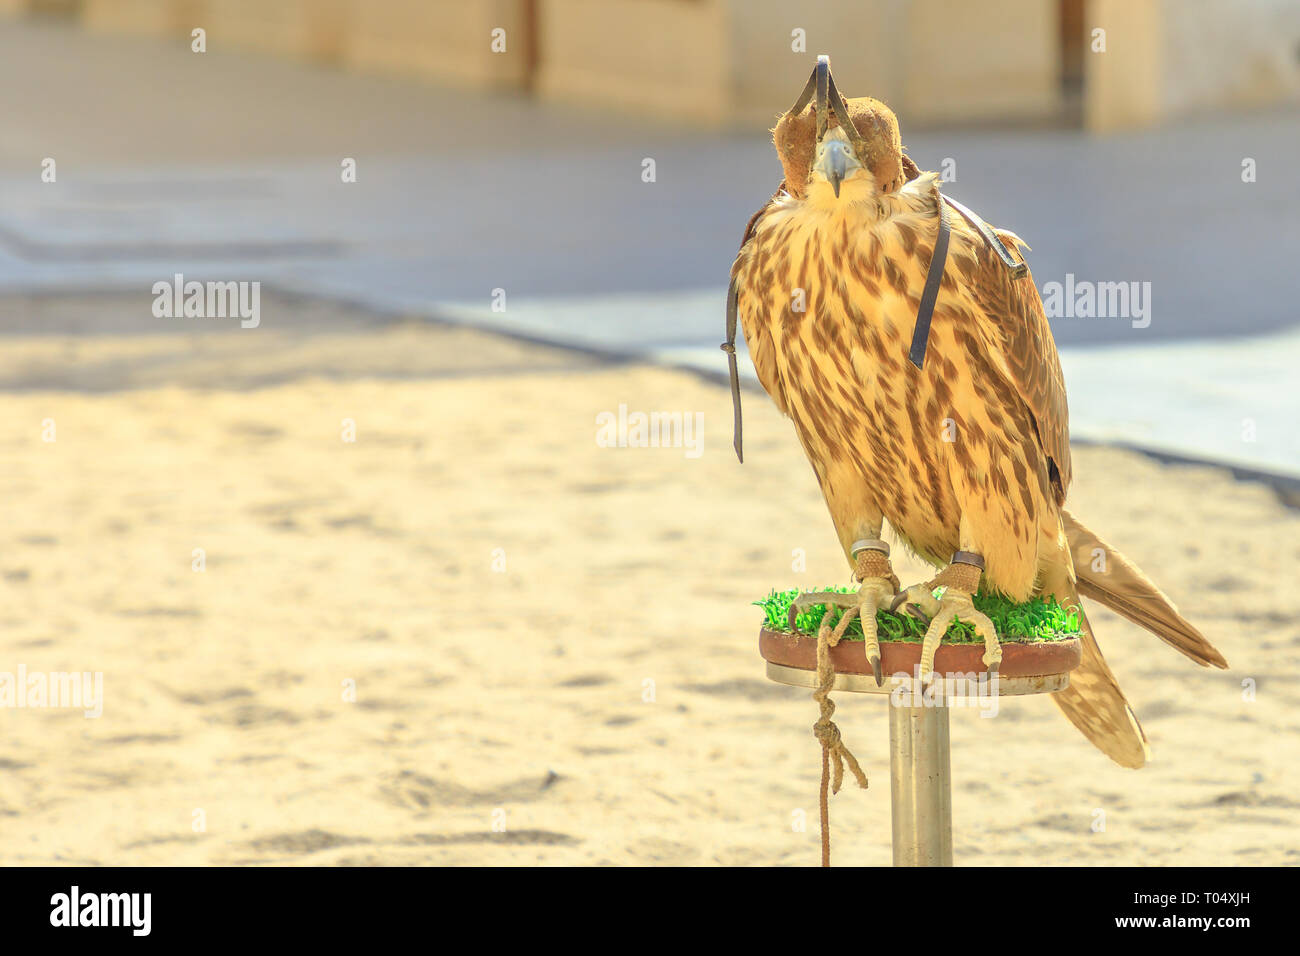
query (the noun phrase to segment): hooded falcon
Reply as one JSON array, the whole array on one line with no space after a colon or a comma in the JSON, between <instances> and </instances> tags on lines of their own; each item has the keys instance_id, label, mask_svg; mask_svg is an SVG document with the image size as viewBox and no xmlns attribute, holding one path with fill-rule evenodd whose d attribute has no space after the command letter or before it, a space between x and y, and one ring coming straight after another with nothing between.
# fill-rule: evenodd
<instances>
[{"instance_id":1,"label":"hooded falcon","mask_svg":"<svg viewBox=\"0 0 1300 956\"><path fill-rule=\"evenodd\" d=\"M801 605L840 602L861 621L879 682L878 608L903 608L931 619L921 659L921 677L931 676L936 648L953 619L971 623L985 642L984 664L995 671L1002 655L992 624L971 602L980 586L1018 601L1049 595L1081 616L1082 663L1053 700L1092 743L1123 767L1141 767L1149 755L1145 734L1104 659L1080 605L1080 594L1092 597L1153 633L1199 664L1227 668L1224 658L1142 572L1064 508L1072 476L1065 388L1055 343L1017 235L988 227L978 216L941 193L936 173L922 173L903 152L896 117L881 101L840 97L823 57L803 94L772 132L785 177L773 198L751 219L731 272L729 326L739 319L760 383L782 413L790 418L819 483L860 590L848 596L814 592L800 597ZM935 579L900 590L881 531L887 520L897 539L939 570Z\"/></svg>"}]
</instances>

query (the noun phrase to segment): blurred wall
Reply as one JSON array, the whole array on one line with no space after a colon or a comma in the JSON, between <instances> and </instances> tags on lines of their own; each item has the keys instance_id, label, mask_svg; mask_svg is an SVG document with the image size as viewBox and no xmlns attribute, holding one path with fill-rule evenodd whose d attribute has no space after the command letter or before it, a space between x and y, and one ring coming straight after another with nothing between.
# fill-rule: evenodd
<instances>
[{"instance_id":1,"label":"blurred wall","mask_svg":"<svg viewBox=\"0 0 1300 956\"><path fill-rule=\"evenodd\" d=\"M1089 0L1087 20L1089 46L1093 45L1092 29L1105 29L1106 51L1085 54L1085 118L1088 129L1099 131L1146 125L1202 111L1249 108L1282 102L1300 102L1300 3L1295 0Z\"/></svg>"},{"instance_id":2,"label":"blurred wall","mask_svg":"<svg viewBox=\"0 0 1300 956\"><path fill-rule=\"evenodd\" d=\"M198 23L208 31L210 43L214 38L242 48L330 62L340 60L352 27L350 22L351 0L203 0L188 6L199 19Z\"/></svg>"},{"instance_id":3,"label":"blurred wall","mask_svg":"<svg viewBox=\"0 0 1300 956\"><path fill-rule=\"evenodd\" d=\"M88 29L154 35L186 36L193 27L199 25L203 9L202 0L91 0L82 0L81 17Z\"/></svg>"},{"instance_id":4,"label":"blurred wall","mask_svg":"<svg viewBox=\"0 0 1300 956\"><path fill-rule=\"evenodd\" d=\"M351 30L345 62L356 69L485 87L520 87L529 83L531 34L536 30L528 21L528 4L523 0L462 0L455 2L420 0L346 0L351 15ZM492 51L492 31L505 31L499 42L505 46L501 53Z\"/></svg>"},{"instance_id":5,"label":"blurred wall","mask_svg":"<svg viewBox=\"0 0 1300 956\"><path fill-rule=\"evenodd\" d=\"M725 122L733 99L731 21L730 0L544 0L540 4L540 50L537 90L541 96L571 102L579 101L696 121Z\"/></svg>"},{"instance_id":6,"label":"blurred wall","mask_svg":"<svg viewBox=\"0 0 1300 956\"><path fill-rule=\"evenodd\" d=\"M1055 5L1047 0L986 0L978 4L938 0L811 0L796 5L784 0L542 0L540 92L547 97L594 102L704 122L768 123L795 98L810 72L815 54L830 53L837 82L846 96L872 95L887 101L912 122L989 118L1043 118L1056 113L1059 87ZM1015 34L991 25L1015 23Z\"/></svg>"},{"instance_id":7,"label":"blurred wall","mask_svg":"<svg viewBox=\"0 0 1300 956\"><path fill-rule=\"evenodd\" d=\"M232 46L353 68L478 87L529 89L544 99L589 104L707 124L768 125L797 95L817 53L829 53L843 92L884 98L908 124L996 120L1076 121L1095 131L1147 125L1201 110L1242 108L1300 99L1300 0L716 0L0 0L0 16L32 11L61 14L94 30L172 36L185 43L196 25L206 29L209 50ZM1105 50L1097 49L1094 30L1105 30Z\"/></svg>"},{"instance_id":8,"label":"blurred wall","mask_svg":"<svg viewBox=\"0 0 1300 956\"><path fill-rule=\"evenodd\" d=\"M188 43L193 28L205 29L210 50L228 46L319 62L341 64L361 70L478 86L522 86L526 81L530 30L525 15L527 0L250 0L80 0L80 18L88 28L102 31L173 36ZM491 30L504 29L504 52L496 53L490 47ZM34 0L0 0L15 9L31 8Z\"/></svg>"},{"instance_id":9,"label":"blurred wall","mask_svg":"<svg viewBox=\"0 0 1300 956\"><path fill-rule=\"evenodd\" d=\"M1206 106L1250 107L1300 97L1300 3L1295 0L1252 0L1228 4L1221 0L1165 0L1163 104L1168 114L1183 115Z\"/></svg>"},{"instance_id":10,"label":"blurred wall","mask_svg":"<svg viewBox=\"0 0 1300 956\"><path fill-rule=\"evenodd\" d=\"M1084 58L1084 117L1087 128L1097 131L1152 124L1160 120L1162 109L1162 82L1161 0L1090 0L1084 24L1089 51ZM1093 36L1096 29L1105 30L1104 35ZM1104 41L1104 50L1093 49Z\"/></svg>"}]
</instances>

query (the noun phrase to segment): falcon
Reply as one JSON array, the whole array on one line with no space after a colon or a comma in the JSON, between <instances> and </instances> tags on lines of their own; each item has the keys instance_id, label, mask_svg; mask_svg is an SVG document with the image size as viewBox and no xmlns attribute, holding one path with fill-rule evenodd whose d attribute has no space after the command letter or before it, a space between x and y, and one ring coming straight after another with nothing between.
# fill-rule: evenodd
<instances>
[{"instance_id":1,"label":"falcon","mask_svg":"<svg viewBox=\"0 0 1300 956\"><path fill-rule=\"evenodd\" d=\"M1083 525L1065 506L1072 475L1065 385L1053 337L1017 235L987 226L979 216L942 193L937 173L923 173L903 151L895 114L875 98L842 98L822 57L802 95L772 131L785 177L773 198L751 218L731 271L727 342L736 404L737 452L742 448L733 334L738 320L760 383L781 412L789 417L814 471L859 590L849 595L810 591L798 604L840 603L862 621L868 657L881 681L876 612L900 608L930 619L922 650L921 678L932 678L935 651L952 620L969 622L985 642L984 664L995 672L1002 653L993 626L971 601L981 587L1018 602L1049 595L1081 617L1082 663L1054 699L1066 716L1094 745L1123 767L1141 767L1149 757L1147 740L1080 607L1080 594L1095 599L1148 630L1202 666L1228 667L1225 659L1134 564ZM900 589L882 533L885 521L902 544L940 571L929 582Z\"/></svg>"}]
</instances>

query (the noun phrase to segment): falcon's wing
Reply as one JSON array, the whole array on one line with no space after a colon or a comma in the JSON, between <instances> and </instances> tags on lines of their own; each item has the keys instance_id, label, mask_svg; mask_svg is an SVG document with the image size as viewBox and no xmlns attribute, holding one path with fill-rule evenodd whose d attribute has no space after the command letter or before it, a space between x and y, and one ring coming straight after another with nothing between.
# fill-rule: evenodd
<instances>
[{"instance_id":1,"label":"falcon's wing","mask_svg":"<svg viewBox=\"0 0 1300 956\"><path fill-rule=\"evenodd\" d=\"M990 343L1000 354L1011 383L1033 416L1040 446L1048 458L1054 494L1058 504L1063 503L1071 478L1068 413L1064 381L1057 350L1032 273L1020 279L1013 279L1004 264L972 229L972 245L976 258L975 270L968 278L968 287L986 321L983 325L992 330ZM1013 233L995 229L998 236L1017 259L1024 261L1018 247L1023 244Z\"/></svg>"},{"instance_id":2,"label":"falcon's wing","mask_svg":"<svg viewBox=\"0 0 1300 956\"><path fill-rule=\"evenodd\" d=\"M750 356L761 384L783 415L788 413L788 408L775 360L775 348L765 323L751 323L751 327L756 327L753 334L745 330L746 324L742 318L740 322ZM731 281L736 282L740 260L760 221L775 199L781 196L786 188L784 180L770 200L751 216L744 233L740 249L731 270ZM753 297L763 295L762 290L738 286L738 313L742 316L756 307Z\"/></svg>"}]
</instances>

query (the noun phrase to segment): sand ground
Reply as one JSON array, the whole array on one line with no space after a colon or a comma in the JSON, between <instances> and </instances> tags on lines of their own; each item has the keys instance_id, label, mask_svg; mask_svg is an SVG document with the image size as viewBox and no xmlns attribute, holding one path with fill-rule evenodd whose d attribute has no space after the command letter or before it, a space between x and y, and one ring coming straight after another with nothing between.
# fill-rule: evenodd
<instances>
[{"instance_id":1,"label":"sand ground","mask_svg":"<svg viewBox=\"0 0 1300 956\"><path fill-rule=\"evenodd\" d=\"M281 302L319 334L264 328L176 335L85 335L74 319L87 300L0 302L9 317L45 310L43 335L10 334L0 350L0 493L8 505L0 537L0 671L102 671L103 717L49 708L0 711L0 864L816 864L818 747L809 730L817 712L807 692L768 683L756 652L757 598L771 588L845 582L848 576L812 475L789 427L761 396L747 396L747 464L733 459L727 391L683 372L621 365L456 329L406 323L356 325L341 307ZM1293 606L1300 522L1264 485L1238 483L1216 468L1161 465L1126 451L1078 448L1072 508L1151 574L1226 653L1231 672L1204 671L1105 609L1091 611L1101 642L1151 737L1155 762L1138 773L1109 764L1043 698L1005 701L996 719L952 713L955 858L965 864L1294 864L1300 769L1300 626ZM831 802L838 864L889 862L887 725L883 700L840 695L839 724L873 781L868 792L848 788ZM619 408L704 413L703 450L598 447L595 416ZM898 562L901 577L920 579L919 564Z\"/></svg>"}]
</instances>

